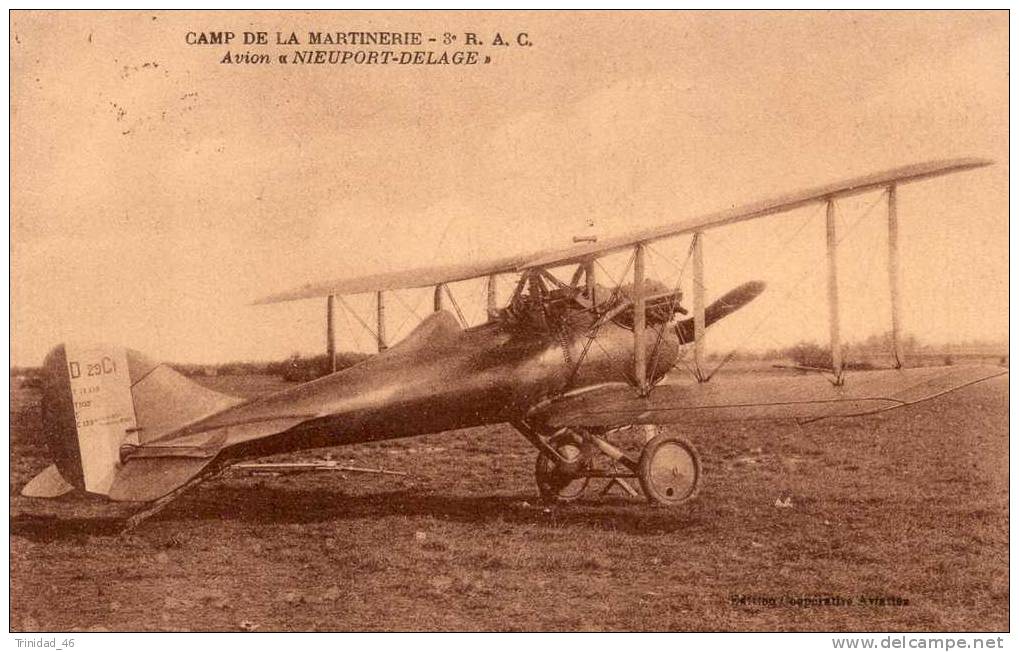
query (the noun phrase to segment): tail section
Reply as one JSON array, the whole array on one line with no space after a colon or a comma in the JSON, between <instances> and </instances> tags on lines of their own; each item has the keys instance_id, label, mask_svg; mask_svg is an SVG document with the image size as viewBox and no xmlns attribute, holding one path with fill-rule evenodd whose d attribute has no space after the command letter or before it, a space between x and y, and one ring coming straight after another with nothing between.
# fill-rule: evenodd
<instances>
[{"instance_id":1,"label":"tail section","mask_svg":"<svg viewBox=\"0 0 1019 652\"><path fill-rule=\"evenodd\" d=\"M54 463L24 487L21 494L32 497L57 497L75 489L107 497L124 468L121 462L121 448L151 442L188 424L241 401L199 386L165 365L155 363L137 352L116 346L64 344L54 348L44 362L42 409L43 426Z\"/></svg>"}]
</instances>

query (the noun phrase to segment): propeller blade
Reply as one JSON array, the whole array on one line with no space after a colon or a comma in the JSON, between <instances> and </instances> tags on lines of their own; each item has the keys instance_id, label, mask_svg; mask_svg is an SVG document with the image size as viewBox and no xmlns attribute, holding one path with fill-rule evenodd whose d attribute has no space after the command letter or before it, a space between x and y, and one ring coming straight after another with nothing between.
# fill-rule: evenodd
<instances>
[{"instance_id":1,"label":"propeller blade","mask_svg":"<svg viewBox=\"0 0 1019 652\"><path fill-rule=\"evenodd\" d=\"M731 290L708 306L705 310L705 327L706 327L740 309L758 296L764 291L766 284L762 281L752 281L743 284ZM681 344L694 342L694 318L692 317L676 323L676 331Z\"/></svg>"}]
</instances>

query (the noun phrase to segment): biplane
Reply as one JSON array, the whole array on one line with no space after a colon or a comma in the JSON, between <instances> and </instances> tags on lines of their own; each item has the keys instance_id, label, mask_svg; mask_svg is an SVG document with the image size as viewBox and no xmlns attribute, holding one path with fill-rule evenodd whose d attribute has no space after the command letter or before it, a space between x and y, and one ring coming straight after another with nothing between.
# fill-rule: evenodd
<instances>
[{"instance_id":1,"label":"biplane","mask_svg":"<svg viewBox=\"0 0 1019 652\"><path fill-rule=\"evenodd\" d=\"M695 429L699 423L723 420L811 420L869 414L915 403L1006 372L1002 367L981 365L902 369L899 310L897 187L990 164L987 160L954 158L902 167L602 240L574 242L562 248L479 263L439 266L310 284L260 299L261 304L326 297L329 341L332 346L334 298L375 292L378 306L378 353L359 364L260 398L244 400L208 389L135 351L108 345L60 344L45 359L42 407L44 427L54 462L23 488L22 495L41 498L92 494L147 509L166 503L193 485L237 463L281 453L426 434L494 423L511 423L537 450L535 479L542 498L565 501L581 494L591 478L605 478L637 494L628 480L634 478L649 502L674 506L695 496L702 476L696 448L682 435L657 430L659 424L673 424L669 430ZM710 229L774 215L812 204L825 204L831 365L827 378L817 374L718 379L698 373L691 379L663 381L680 358L692 352L695 369L700 369L706 328L742 308L766 289L764 283L750 280L708 304L704 295L702 240ZM868 192L884 192L887 198L894 365L886 370L845 372L839 318L835 201ZM693 295L688 307L681 291L646 277L646 248L655 241L684 234L691 236ZM434 311L402 340L389 347L384 338L384 293L405 288L434 288ZM487 322L467 328L443 305L449 283L488 277ZM599 257L630 251L625 278L613 287L600 284L595 268ZM501 307L495 300L494 278L508 274L518 275L511 298ZM613 444L613 434L625 430L637 435L637 447ZM568 283L550 270L572 271Z\"/></svg>"}]
</instances>

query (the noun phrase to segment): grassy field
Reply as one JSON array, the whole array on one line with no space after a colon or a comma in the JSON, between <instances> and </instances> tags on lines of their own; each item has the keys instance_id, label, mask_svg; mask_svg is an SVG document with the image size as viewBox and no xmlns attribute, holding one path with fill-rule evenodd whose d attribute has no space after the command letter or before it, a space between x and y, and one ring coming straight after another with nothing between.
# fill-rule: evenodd
<instances>
[{"instance_id":1,"label":"grassy field","mask_svg":"<svg viewBox=\"0 0 1019 652\"><path fill-rule=\"evenodd\" d=\"M66 526L13 517L11 543L11 627L15 630L723 630L1008 630L1008 391L1007 379L999 378L917 406L861 419L786 426L729 424L686 433L701 451L706 478L698 498L679 509L648 508L642 501L617 496L549 507L538 503L533 483L534 452L509 426L472 429L399 441L315 451L291 458L326 458L410 472L410 477L323 473L269 477L229 474L204 484L129 534L117 535L98 527ZM13 493L46 463L40 441L38 395L31 389L13 389L11 398L12 512L18 514L32 507ZM220 377L204 381L226 391L254 395L280 385L266 377ZM827 596L850 602L835 606L802 599Z\"/></svg>"}]
</instances>

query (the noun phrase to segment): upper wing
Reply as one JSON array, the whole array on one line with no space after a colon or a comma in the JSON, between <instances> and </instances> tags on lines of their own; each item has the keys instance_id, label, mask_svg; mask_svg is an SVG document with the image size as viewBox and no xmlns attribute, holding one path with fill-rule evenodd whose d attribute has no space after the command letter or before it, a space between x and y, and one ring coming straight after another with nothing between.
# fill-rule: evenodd
<instances>
[{"instance_id":1,"label":"upper wing","mask_svg":"<svg viewBox=\"0 0 1019 652\"><path fill-rule=\"evenodd\" d=\"M515 272L527 260L527 256L514 256L481 263L435 266L305 284L295 288L258 299L254 304L266 304L333 295L345 295L396 289L426 287L502 273Z\"/></svg>"},{"instance_id":2,"label":"upper wing","mask_svg":"<svg viewBox=\"0 0 1019 652\"><path fill-rule=\"evenodd\" d=\"M805 206L815 202L855 195L893 185L898 185L990 165L993 161L976 158L960 158L925 162L891 169L826 185L809 188L774 198L668 224L654 227L591 243L587 243L536 255L525 263L523 267L545 267L576 262L660 239L773 215Z\"/></svg>"},{"instance_id":3,"label":"upper wing","mask_svg":"<svg viewBox=\"0 0 1019 652\"><path fill-rule=\"evenodd\" d=\"M704 422L738 420L770 420L793 419L804 421L833 417L857 416L879 412L923 401L977 382L1008 373L1006 368L987 365L959 366L854 372L846 375L843 386L836 386L819 375L793 376L782 374L763 374L758 377L717 378L708 383L664 384L657 387L647 399L636 396L632 387L620 384L608 385L539 405L529 414L528 419L554 427L617 427L631 424Z\"/></svg>"},{"instance_id":4,"label":"upper wing","mask_svg":"<svg viewBox=\"0 0 1019 652\"><path fill-rule=\"evenodd\" d=\"M424 287L502 273L516 272L535 267L549 267L574 263L627 248L636 244L763 217L795 209L819 201L858 194L895 184L903 184L989 165L991 161L977 157L932 161L901 167L795 192L767 200L641 230L595 242L506 257L481 263L435 266L307 284L256 300L256 304L274 303L322 296L354 294L365 292Z\"/></svg>"}]
</instances>

